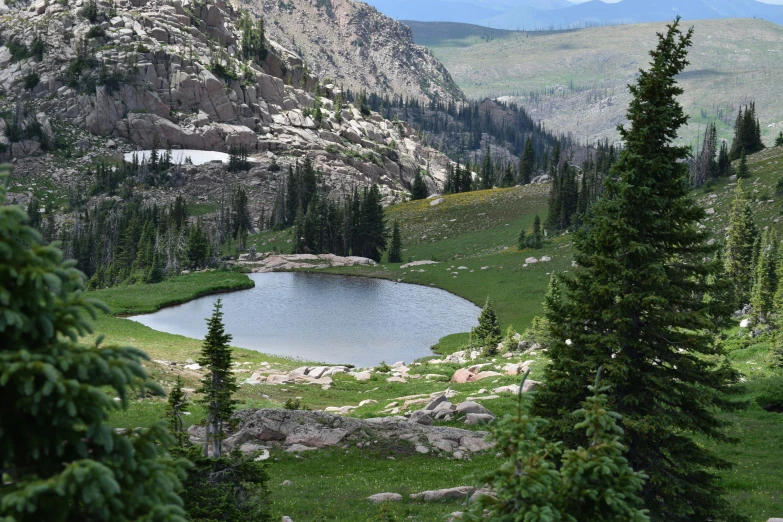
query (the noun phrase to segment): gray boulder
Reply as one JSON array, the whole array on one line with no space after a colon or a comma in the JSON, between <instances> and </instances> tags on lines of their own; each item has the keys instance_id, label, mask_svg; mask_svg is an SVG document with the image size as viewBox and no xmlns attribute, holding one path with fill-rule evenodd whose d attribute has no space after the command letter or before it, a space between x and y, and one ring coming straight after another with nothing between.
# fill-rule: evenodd
<instances>
[{"instance_id":1,"label":"gray boulder","mask_svg":"<svg viewBox=\"0 0 783 522\"><path fill-rule=\"evenodd\" d=\"M467 415L465 423L467 425L477 425L486 424L492 422L496 418L491 414L471 413Z\"/></svg>"},{"instance_id":2,"label":"gray boulder","mask_svg":"<svg viewBox=\"0 0 783 522\"><path fill-rule=\"evenodd\" d=\"M464 499L475 491L475 488L471 486L461 486L459 487L436 490L425 491L420 493L412 494L411 493L410 498L416 500L422 500L425 502L430 502L460 499Z\"/></svg>"},{"instance_id":3,"label":"gray boulder","mask_svg":"<svg viewBox=\"0 0 783 522\"><path fill-rule=\"evenodd\" d=\"M419 410L413 412L408 420L409 423L416 423L424 425L433 425L433 420L429 413L423 410Z\"/></svg>"},{"instance_id":4,"label":"gray boulder","mask_svg":"<svg viewBox=\"0 0 783 522\"><path fill-rule=\"evenodd\" d=\"M457 405L456 409L456 413L463 414L481 414L488 415L492 416L492 413L486 408L480 404L475 402L469 401Z\"/></svg>"},{"instance_id":5,"label":"gray boulder","mask_svg":"<svg viewBox=\"0 0 783 522\"><path fill-rule=\"evenodd\" d=\"M373 503L378 504L385 502L396 502L402 500L402 495L395 493L385 492L387 493L380 493L372 495L365 499Z\"/></svg>"}]
</instances>

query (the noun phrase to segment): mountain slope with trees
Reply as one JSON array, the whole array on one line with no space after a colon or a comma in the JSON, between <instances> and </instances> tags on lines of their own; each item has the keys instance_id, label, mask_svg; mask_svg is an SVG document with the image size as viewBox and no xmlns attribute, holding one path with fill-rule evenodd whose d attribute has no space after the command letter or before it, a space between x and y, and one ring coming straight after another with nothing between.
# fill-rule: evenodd
<instances>
[{"instance_id":1,"label":"mountain slope with trees","mask_svg":"<svg viewBox=\"0 0 783 522\"><path fill-rule=\"evenodd\" d=\"M490 97L517 103L547 127L572 136L583 143L594 143L599 140L619 141L616 125L625 122L624 112L630 100L626 85L634 81L661 24L642 24L595 27L577 30L529 32L505 31L465 25L410 22L416 42L427 46L448 69L459 86L469 98ZM718 139L731 140L735 121L740 108L755 102L756 116L760 119L762 138L769 146L781 130L783 105L775 87L783 80L783 56L774 43L783 39L783 27L772 22L745 18L694 21L695 32L690 64L678 78L686 92L679 99L690 119L680 132L687 144L697 145L709 122L717 122Z\"/></svg>"}]
</instances>

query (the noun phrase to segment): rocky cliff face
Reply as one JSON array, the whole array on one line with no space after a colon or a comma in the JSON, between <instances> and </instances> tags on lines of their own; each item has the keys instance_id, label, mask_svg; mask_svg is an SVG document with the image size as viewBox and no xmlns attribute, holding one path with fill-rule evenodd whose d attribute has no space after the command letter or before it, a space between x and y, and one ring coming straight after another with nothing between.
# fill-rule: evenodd
<instances>
[{"instance_id":1,"label":"rocky cliff face","mask_svg":"<svg viewBox=\"0 0 783 522\"><path fill-rule=\"evenodd\" d=\"M300 54L316 74L323 78L329 78L348 89L359 92L362 88L375 93L427 99L436 95L446 103L464 98L462 94L443 65L427 53L426 47L414 45L411 28L388 17L365 3L352 0L251 0L250 7L267 21L267 31L271 38Z\"/></svg>"},{"instance_id":2,"label":"rocky cliff face","mask_svg":"<svg viewBox=\"0 0 783 522\"><path fill-rule=\"evenodd\" d=\"M37 0L31 4L12 7L0 21L0 87L7 95L5 108L14 107L25 116L7 124L32 129L45 128L35 136L25 130L0 137L6 149L19 156L37 152L36 141L55 141L48 120L62 120L97 135L125 140L140 148L167 147L224 151L233 146L245 146L259 161L255 170L259 176L273 178L265 168L291 162L305 155L311 157L331 188L349 190L353 185L382 184L387 195L402 194L419 168L429 168L431 190L437 190L445 178L446 157L420 143L409 124L384 119L376 113L364 114L351 105L334 106L339 90L334 83L320 82L298 55L272 39L268 42L269 54L261 64L239 58L243 34L237 27L241 13L221 0L205 4L195 0L118 0L112 4L79 0L67 4ZM419 48L399 49L411 38L405 27L391 23L379 33L400 32L408 39L393 39L391 48L382 51L378 36L354 35L370 42L351 63L359 65L368 51L373 56L406 56L408 70L399 62L389 69L390 84L403 93L403 80L413 82L415 66L441 68ZM329 38L351 38L351 29L370 31L366 18L381 19L373 9L334 0L329 11L345 24L329 33ZM371 69L390 65L374 57L361 81L372 82ZM312 16L317 4L303 1L296 16ZM277 4L264 15L270 28L281 8ZM39 41L45 42L43 53L35 54ZM91 5L98 12L89 21Z\"/></svg>"}]
</instances>

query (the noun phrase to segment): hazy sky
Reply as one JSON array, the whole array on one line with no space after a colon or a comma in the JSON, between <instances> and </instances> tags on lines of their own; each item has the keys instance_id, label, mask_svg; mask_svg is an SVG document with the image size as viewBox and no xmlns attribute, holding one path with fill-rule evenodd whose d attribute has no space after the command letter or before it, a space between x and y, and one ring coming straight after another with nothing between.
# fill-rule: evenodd
<instances>
[{"instance_id":1,"label":"hazy sky","mask_svg":"<svg viewBox=\"0 0 783 522\"><path fill-rule=\"evenodd\" d=\"M783 0L757 0L763 3L772 4L783 5ZM582 3L589 0L569 0L570 2L575 3ZM616 3L622 0L601 0L607 3Z\"/></svg>"}]
</instances>

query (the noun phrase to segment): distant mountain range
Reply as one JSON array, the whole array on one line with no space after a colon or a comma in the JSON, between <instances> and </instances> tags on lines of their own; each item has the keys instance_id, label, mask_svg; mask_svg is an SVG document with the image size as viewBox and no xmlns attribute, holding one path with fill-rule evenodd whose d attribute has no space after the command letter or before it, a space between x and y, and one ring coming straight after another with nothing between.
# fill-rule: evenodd
<instances>
[{"instance_id":1,"label":"distant mountain range","mask_svg":"<svg viewBox=\"0 0 783 522\"><path fill-rule=\"evenodd\" d=\"M567 0L365 0L390 17L402 20L431 21L446 21L478 24L503 29L560 29L589 26L662 21L670 20L679 15L686 20L726 18L758 18L783 24L783 5L774 5L752 0L625 0L615 3L606 3L600 0L592 0L575 5Z\"/></svg>"}]
</instances>

